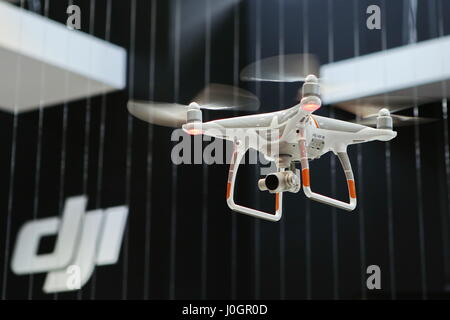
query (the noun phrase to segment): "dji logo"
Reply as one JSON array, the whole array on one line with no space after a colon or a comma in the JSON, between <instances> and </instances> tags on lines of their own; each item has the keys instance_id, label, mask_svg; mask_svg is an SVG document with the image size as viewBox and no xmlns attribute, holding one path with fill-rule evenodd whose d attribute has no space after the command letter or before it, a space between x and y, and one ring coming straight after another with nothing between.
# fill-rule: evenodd
<instances>
[{"instance_id":1,"label":"dji logo","mask_svg":"<svg viewBox=\"0 0 450 320\"><path fill-rule=\"evenodd\" d=\"M81 288L90 278L96 265L106 265L115 264L118 260L128 213L128 208L124 206L95 210L85 213L87 198L83 196L77 196L66 200L62 218L52 217L26 222L19 231L12 259L11 266L13 272L18 275L30 274L47 272L43 290L47 293L51 293L76 290ZM49 235L57 235L54 251L48 254L38 254L38 249L41 238Z\"/></svg>"}]
</instances>

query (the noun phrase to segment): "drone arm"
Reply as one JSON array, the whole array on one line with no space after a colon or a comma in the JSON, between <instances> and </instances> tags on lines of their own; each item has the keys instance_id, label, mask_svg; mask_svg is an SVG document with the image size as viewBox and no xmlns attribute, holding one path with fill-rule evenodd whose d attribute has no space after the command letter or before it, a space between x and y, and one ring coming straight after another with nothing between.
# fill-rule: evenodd
<instances>
[{"instance_id":1,"label":"drone arm","mask_svg":"<svg viewBox=\"0 0 450 320\"><path fill-rule=\"evenodd\" d=\"M275 213L273 214L261 211L243 206L236 204L234 200L234 196L235 182L239 166L242 159L246 153L248 149L235 144L233 154L231 160L228 178L227 187L227 191L226 195L227 201L228 206L234 211L255 217L256 217L271 221L279 221L281 217L282 213L282 193L275 193Z\"/></svg>"},{"instance_id":2,"label":"drone arm","mask_svg":"<svg viewBox=\"0 0 450 320\"><path fill-rule=\"evenodd\" d=\"M304 133L304 127L299 129L299 136L300 158L302 170L302 180L304 193L309 198L316 201L349 211L351 211L355 209L357 203L355 185L353 173L348 156L346 152L338 152L337 155L344 170L347 181L349 196L349 203L348 203L335 199L316 193L311 190L310 181L309 165L306 147L306 141Z\"/></svg>"}]
</instances>

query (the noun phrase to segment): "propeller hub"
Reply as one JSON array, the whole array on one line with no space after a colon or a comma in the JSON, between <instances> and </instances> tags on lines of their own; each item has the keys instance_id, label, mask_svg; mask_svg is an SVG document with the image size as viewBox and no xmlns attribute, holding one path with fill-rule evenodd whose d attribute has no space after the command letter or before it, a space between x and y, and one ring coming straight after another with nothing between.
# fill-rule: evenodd
<instances>
[{"instance_id":1,"label":"propeller hub","mask_svg":"<svg viewBox=\"0 0 450 320\"><path fill-rule=\"evenodd\" d=\"M199 104L195 102L191 102L188 107L190 109L195 109L200 110L200 108Z\"/></svg>"},{"instance_id":2,"label":"propeller hub","mask_svg":"<svg viewBox=\"0 0 450 320\"><path fill-rule=\"evenodd\" d=\"M388 109L384 108L383 107L380 111L379 109L378 116L390 116L390 111Z\"/></svg>"},{"instance_id":3,"label":"propeller hub","mask_svg":"<svg viewBox=\"0 0 450 320\"><path fill-rule=\"evenodd\" d=\"M318 79L315 75L311 74L309 75L305 78L305 82L308 83L313 83L318 84Z\"/></svg>"}]
</instances>

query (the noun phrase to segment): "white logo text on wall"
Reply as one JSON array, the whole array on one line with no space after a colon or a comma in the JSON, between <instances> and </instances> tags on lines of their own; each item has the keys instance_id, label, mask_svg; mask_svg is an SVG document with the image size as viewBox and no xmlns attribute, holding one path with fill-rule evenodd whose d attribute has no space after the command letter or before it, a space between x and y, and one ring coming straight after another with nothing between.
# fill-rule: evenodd
<instances>
[{"instance_id":1,"label":"white logo text on wall","mask_svg":"<svg viewBox=\"0 0 450 320\"><path fill-rule=\"evenodd\" d=\"M77 290L87 283L93 272L95 266L109 265L114 264L118 261L129 208L123 206L100 209L85 212L88 197L82 196L77 196L66 199L62 217L52 217L26 222L19 230L11 262L12 271L18 275L41 273L47 273L43 289L45 293L52 293ZM57 236L53 253L38 254L39 242L44 236Z\"/></svg>"}]
</instances>

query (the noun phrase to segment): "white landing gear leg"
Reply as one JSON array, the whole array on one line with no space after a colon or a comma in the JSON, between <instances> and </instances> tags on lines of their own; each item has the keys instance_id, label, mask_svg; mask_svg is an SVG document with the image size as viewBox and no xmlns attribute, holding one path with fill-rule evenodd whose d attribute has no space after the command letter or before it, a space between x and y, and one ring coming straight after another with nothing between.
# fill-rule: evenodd
<instances>
[{"instance_id":1,"label":"white landing gear leg","mask_svg":"<svg viewBox=\"0 0 450 320\"><path fill-rule=\"evenodd\" d=\"M227 186L227 191L226 195L227 201L228 206L234 211L255 217L256 217L271 221L279 221L282 215L282 193L275 193L275 213L272 214L243 206L236 204L234 200L234 196L235 182L238 170L239 165L242 159L246 153L248 149L242 146L238 143L235 143L229 171Z\"/></svg>"},{"instance_id":2,"label":"white landing gear leg","mask_svg":"<svg viewBox=\"0 0 450 320\"><path fill-rule=\"evenodd\" d=\"M346 175L349 197L349 203L338 200L316 193L312 192L310 184L309 162L308 161L306 145L305 132L304 126L300 127L298 136L300 151L300 158L302 170L302 180L304 193L309 198L316 201L349 211L354 210L357 204L354 178L350 162L346 152L338 152L337 155L340 161Z\"/></svg>"}]
</instances>

